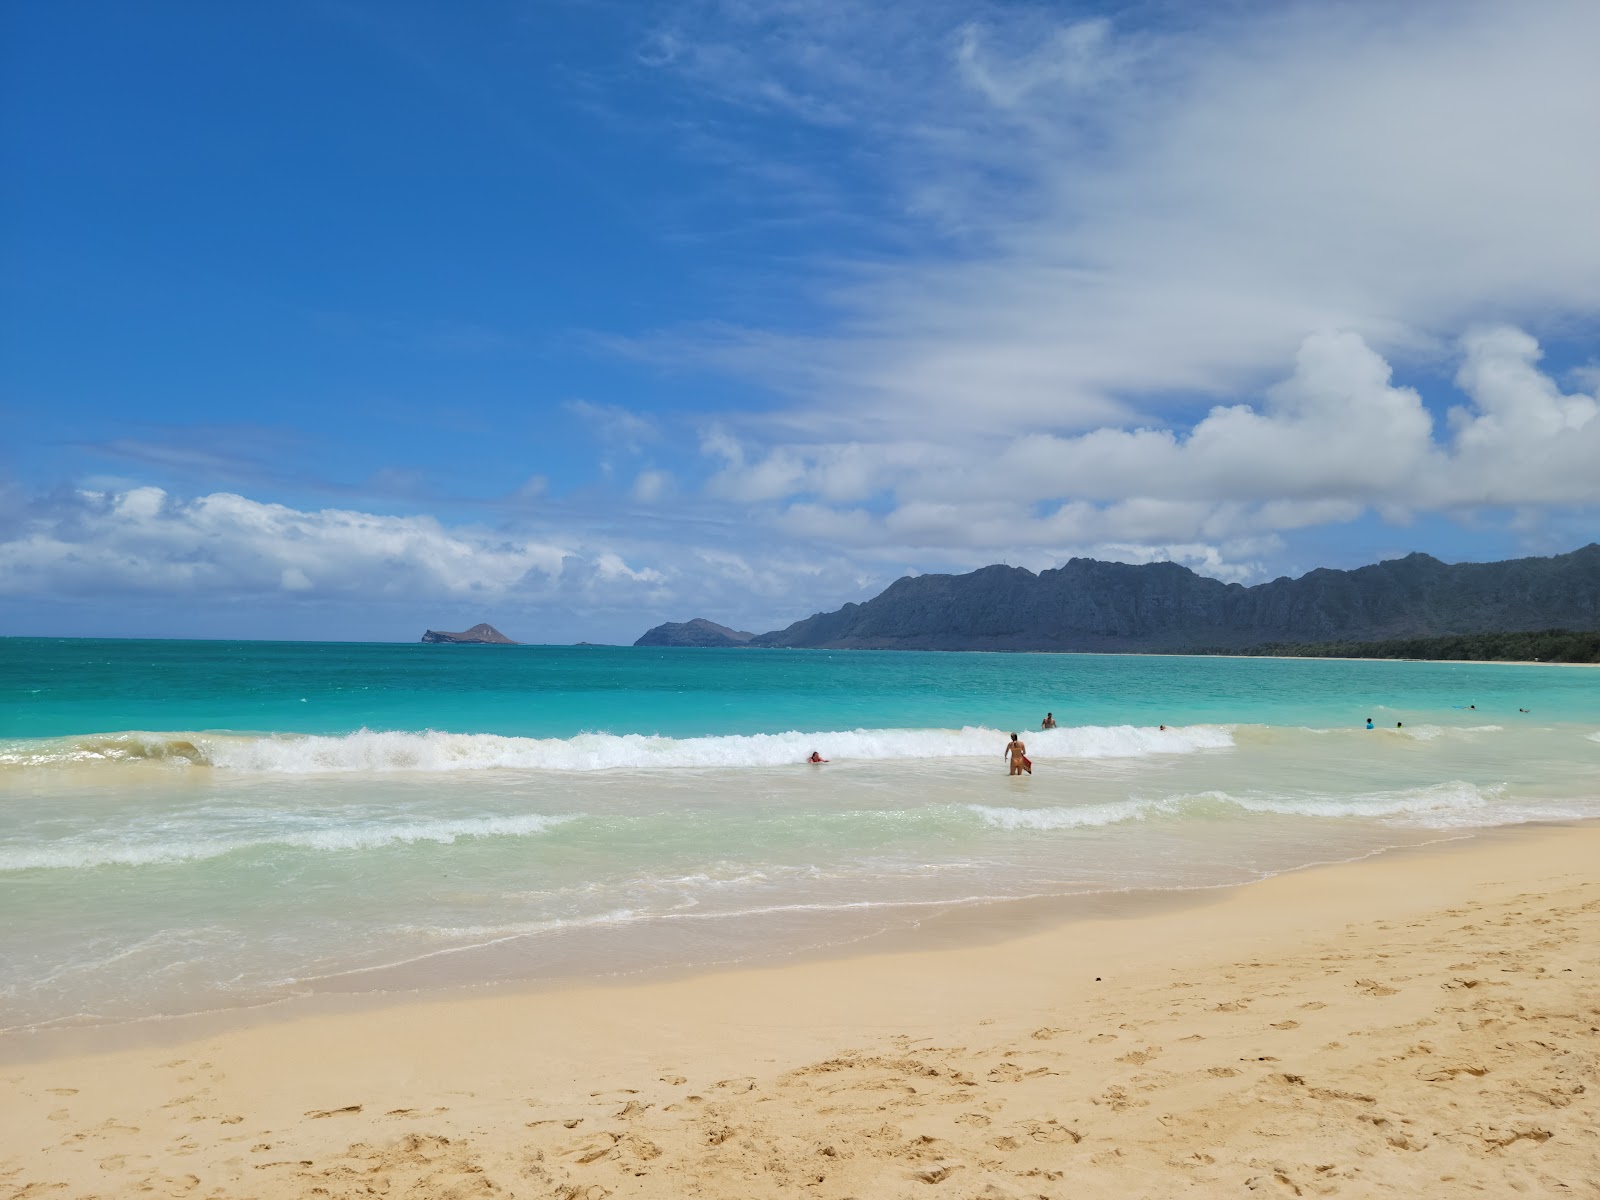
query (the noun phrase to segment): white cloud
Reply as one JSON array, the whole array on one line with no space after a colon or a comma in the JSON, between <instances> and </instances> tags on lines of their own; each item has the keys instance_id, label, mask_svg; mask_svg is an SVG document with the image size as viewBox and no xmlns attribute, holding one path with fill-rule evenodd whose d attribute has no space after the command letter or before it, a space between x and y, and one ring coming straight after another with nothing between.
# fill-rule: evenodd
<instances>
[{"instance_id":1,"label":"white cloud","mask_svg":"<svg viewBox=\"0 0 1600 1200\"><path fill-rule=\"evenodd\" d=\"M0 599L41 604L143 605L165 611L205 613L206 629L260 634L260 612L272 613L272 633L319 635L324 614L341 613L341 630L406 629L430 612L461 613L477 620L495 612L529 626L527 637L549 636L553 621L573 637L632 639L652 624L702 614L765 629L880 588L885 581L839 554L807 551L790 543L744 548L659 536L665 527L654 524L620 536L609 517L586 529L568 520L561 536L443 523L433 517L382 515L342 509L302 510L223 492L182 499L154 486L28 498L10 488L0 489ZM236 607L259 614L230 627L226 613ZM195 628L179 619L173 633ZM293 615L305 603L309 616Z\"/></svg>"},{"instance_id":2,"label":"white cloud","mask_svg":"<svg viewBox=\"0 0 1600 1200\"><path fill-rule=\"evenodd\" d=\"M502 595L531 578L549 580L559 575L566 550L552 544L506 538L483 530L448 529L431 517L398 517L335 509L303 511L218 492L183 502L154 487L140 487L118 494L80 493L69 501L34 513L0 548L0 592L31 594L149 591L210 595L257 594L278 590L372 597Z\"/></svg>"},{"instance_id":3,"label":"white cloud","mask_svg":"<svg viewBox=\"0 0 1600 1200\"><path fill-rule=\"evenodd\" d=\"M1460 405L1449 412L1454 435L1453 469L1440 486L1446 500L1458 504L1591 504L1600 499L1600 403L1592 396L1563 394L1552 378L1538 371L1539 346L1529 335L1508 326L1476 330L1465 339L1465 358L1456 382L1474 401L1475 409Z\"/></svg>"},{"instance_id":4,"label":"white cloud","mask_svg":"<svg viewBox=\"0 0 1600 1200\"><path fill-rule=\"evenodd\" d=\"M631 491L634 499L641 503L654 505L660 503L673 490L673 478L670 472L654 469L644 469L636 476Z\"/></svg>"},{"instance_id":5,"label":"white cloud","mask_svg":"<svg viewBox=\"0 0 1600 1200\"><path fill-rule=\"evenodd\" d=\"M589 426L601 441L613 447L637 453L643 445L660 437L660 429L652 419L619 406L594 403L579 399L566 401L565 407Z\"/></svg>"},{"instance_id":6,"label":"white cloud","mask_svg":"<svg viewBox=\"0 0 1600 1200\"><path fill-rule=\"evenodd\" d=\"M1350 333L1313 334L1301 345L1291 377L1266 390L1262 405L1218 405L1191 427L1103 428L1072 436L1035 432L960 445L925 442L778 446L755 458L724 433L705 444L723 464L708 486L718 495L751 502L780 501L773 520L790 535L861 546L929 550L982 546L1056 548L1094 543L1191 544L1353 520L1371 507L1398 521L1417 511L1457 511L1481 505L1600 504L1600 408L1592 397L1565 394L1536 367L1539 349L1531 337L1509 326L1477 330L1464 339L1458 382L1468 403L1452 408L1448 430L1439 430L1415 390L1392 385L1390 367L1360 336ZM881 490L891 498L880 513L852 503Z\"/></svg>"},{"instance_id":7,"label":"white cloud","mask_svg":"<svg viewBox=\"0 0 1600 1200\"><path fill-rule=\"evenodd\" d=\"M790 418L817 430L840 422L862 439L963 438L976 429L1083 430L1151 413L1171 392L1226 397L1253 391L1319 329L1355 333L1385 357L1424 358L1472 324L1600 312L1600 240L1592 235L1600 197L1600 156L1587 153L1600 94L1591 48L1600 42L1600 7L1580 0L1513 6L1480 2L1220 8L1181 26L1132 30L1102 18L1061 23L1038 5L986 9L930 1L915 18L839 3L767 6L691 5L680 11L675 37L698 48L688 84L736 104L757 76L782 80L788 95L828 95L841 114L831 150L839 171L893 197L885 237L898 251L838 267L822 295L838 316L830 331L791 338L776 330L719 331L703 344L677 335L677 349L806 399Z\"/></svg>"}]
</instances>

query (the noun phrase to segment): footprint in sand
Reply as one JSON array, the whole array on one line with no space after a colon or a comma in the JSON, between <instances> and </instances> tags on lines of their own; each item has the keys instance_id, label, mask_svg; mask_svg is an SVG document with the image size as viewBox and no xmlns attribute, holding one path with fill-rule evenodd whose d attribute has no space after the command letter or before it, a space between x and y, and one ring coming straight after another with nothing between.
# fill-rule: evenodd
<instances>
[{"instance_id":1,"label":"footprint in sand","mask_svg":"<svg viewBox=\"0 0 1600 1200\"><path fill-rule=\"evenodd\" d=\"M1099 1044L1118 1040L1117 1035L1108 1033L1102 1033L1088 1039L1089 1044Z\"/></svg>"},{"instance_id":2,"label":"footprint in sand","mask_svg":"<svg viewBox=\"0 0 1600 1200\"><path fill-rule=\"evenodd\" d=\"M593 1134L570 1146L560 1153L571 1157L577 1165L587 1165L614 1154L617 1143L622 1139L620 1134L605 1132Z\"/></svg>"},{"instance_id":3,"label":"footprint in sand","mask_svg":"<svg viewBox=\"0 0 1600 1200\"><path fill-rule=\"evenodd\" d=\"M1142 1065L1153 1060L1161 1054L1161 1047L1150 1046L1142 1050L1136 1050L1117 1057L1116 1061L1133 1065Z\"/></svg>"},{"instance_id":4,"label":"footprint in sand","mask_svg":"<svg viewBox=\"0 0 1600 1200\"><path fill-rule=\"evenodd\" d=\"M359 1104L355 1104L323 1110L314 1110L306 1112L303 1116L313 1119L322 1119L340 1115L361 1113L363 1106Z\"/></svg>"},{"instance_id":5,"label":"footprint in sand","mask_svg":"<svg viewBox=\"0 0 1600 1200\"><path fill-rule=\"evenodd\" d=\"M1061 1125L1053 1119L1042 1122L1030 1122L1025 1126L1031 1140L1043 1143L1062 1143L1069 1142L1076 1144L1082 1141L1082 1135L1075 1130Z\"/></svg>"},{"instance_id":6,"label":"footprint in sand","mask_svg":"<svg viewBox=\"0 0 1600 1200\"><path fill-rule=\"evenodd\" d=\"M1299 1028L1299 1022L1291 1019L1280 1022L1271 1023L1269 1027L1279 1030L1291 1030Z\"/></svg>"}]
</instances>

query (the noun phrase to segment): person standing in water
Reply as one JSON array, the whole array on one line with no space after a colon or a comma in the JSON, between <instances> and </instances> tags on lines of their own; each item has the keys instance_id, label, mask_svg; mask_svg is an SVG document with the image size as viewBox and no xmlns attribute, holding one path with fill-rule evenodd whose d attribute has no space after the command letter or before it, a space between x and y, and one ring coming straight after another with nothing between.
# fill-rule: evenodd
<instances>
[{"instance_id":1,"label":"person standing in water","mask_svg":"<svg viewBox=\"0 0 1600 1200\"><path fill-rule=\"evenodd\" d=\"M1026 745L1019 740L1019 735L1014 732L1010 735L1010 740L1005 749L1004 754L1009 760L1009 775L1020 775L1025 772L1031 776L1031 761L1026 757Z\"/></svg>"},{"instance_id":2,"label":"person standing in water","mask_svg":"<svg viewBox=\"0 0 1600 1200\"><path fill-rule=\"evenodd\" d=\"M1053 713L1047 712L1046 716L1041 724L1041 730L1047 730L1057 728L1057 723L1053 717Z\"/></svg>"},{"instance_id":3,"label":"person standing in water","mask_svg":"<svg viewBox=\"0 0 1600 1200\"><path fill-rule=\"evenodd\" d=\"M1371 730L1375 727L1372 719L1370 717L1366 719L1366 729Z\"/></svg>"}]
</instances>

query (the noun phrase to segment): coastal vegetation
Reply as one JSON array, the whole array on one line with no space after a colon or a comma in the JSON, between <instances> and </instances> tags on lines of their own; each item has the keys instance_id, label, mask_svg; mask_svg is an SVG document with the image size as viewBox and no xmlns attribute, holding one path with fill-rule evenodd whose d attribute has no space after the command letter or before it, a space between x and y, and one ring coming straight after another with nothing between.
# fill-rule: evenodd
<instances>
[{"instance_id":1,"label":"coastal vegetation","mask_svg":"<svg viewBox=\"0 0 1600 1200\"><path fill-rule=\"evenodd\" d=\"M1425 660L1526 661L1565 663L1600 663L1600 631L1575 631L1552 629L1543 631L1482 633L1415 638L1401 638L1370 642L1270 643L1248 648L1207 650L1198 653L1262 656L1323 657Z\"/></svg>"}]
</instances>

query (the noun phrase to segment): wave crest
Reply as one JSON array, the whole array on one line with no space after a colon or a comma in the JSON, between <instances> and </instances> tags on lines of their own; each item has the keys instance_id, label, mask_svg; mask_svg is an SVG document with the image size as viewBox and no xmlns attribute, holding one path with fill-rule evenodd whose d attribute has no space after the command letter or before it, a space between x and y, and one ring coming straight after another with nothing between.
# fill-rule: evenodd
<instances>
[{"instance_id":1,"label":"wave crest","mask_svg":"<svg viewBox=\"0 0 1600 1200\"><path fill-rule=\"evenodd\" d=\"M0 744L0 766L39 766L153 762L261 774L429 772L495 769L582 771L628 769L765 767L799 763L815 748L833 760L979 758L997 757L1009 734L982 726L957 729L872 729L680 738L638 734L586 733L562 740L479 734L361 731L341 736L305 735L240 736L219 734L134 732ZM1161 730L1126 725L1077 727L1029 733L1030 753L1041 759L1124 758L1231 748L1235 742L1229 727L1202 725Z\"/></svg>"},{"instance_id":2,"label":"wave crest","mask_svg":"<svg viewBox=\"0 0 1600 1200\"><path fill-rule=\"evenodd\" d=\"M104 866L147 866L213 859L240 851L276 846L317 851L352 851L423 842L451 844L461 838L471 838L538 835L574 817L525 814L521 815L350 825L276 833L254 838L201 839L134 844L68 840L40 847L0 851L0 872L40 869L80 869Z\"/></svg>"},{"instance_id":3,"label":"wave crest","mask_svg":"<svg viewBox=\"0 0 1600 1200\"><path fill-rule=\"evenodd\" d=\"M1048 807L1033 809L972 804L965 807L989 827L1009 831L1050 831L1093 827L1162 818L1223 819L1241 812L1301 817L1377 819L1386 823L1439 828L1470 828L1544 820L1568 820L1594 816L1592 808L1581 803L1538 805L1505 802L1505 785L1481 787L1461 780L1411 789L1351 796L1278 797L1210 791L1153 798L1136 798L1098 805Z\"/></svg>"}]
</instances>

